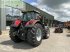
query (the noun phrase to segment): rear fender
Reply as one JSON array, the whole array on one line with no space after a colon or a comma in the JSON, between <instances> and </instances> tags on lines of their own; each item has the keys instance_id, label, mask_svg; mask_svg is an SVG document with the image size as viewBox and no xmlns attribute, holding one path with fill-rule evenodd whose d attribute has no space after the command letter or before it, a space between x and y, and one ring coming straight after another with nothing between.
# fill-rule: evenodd
<instances>
[{"instance_id":1,"label":"rear fender","mask_svg":"<svg viewBox=\"0 0 70 52\"><path fill-rule=\"evenodd\" d=\"M36 23L40 21L39 20L31 20L27 22L25 26L32 26Z\"/></svg>"}]
</instances>

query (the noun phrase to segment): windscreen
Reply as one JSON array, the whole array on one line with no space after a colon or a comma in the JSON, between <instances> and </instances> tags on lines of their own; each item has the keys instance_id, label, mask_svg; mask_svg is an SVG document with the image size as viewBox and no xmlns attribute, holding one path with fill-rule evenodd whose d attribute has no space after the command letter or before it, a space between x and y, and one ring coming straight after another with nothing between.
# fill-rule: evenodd
<instances>
[{"instance_id":1,"label":"windscreen","mask_svg":"<svg viewBox=\"0 0 70 52\"><path fill-rule=\"evenodd\" d=\"M24 21L28 21L32 19L36 19L36 13L32 12L26 12L28 13L23 13L23 17L22 17Z\"/></svg>"}]
</instances>

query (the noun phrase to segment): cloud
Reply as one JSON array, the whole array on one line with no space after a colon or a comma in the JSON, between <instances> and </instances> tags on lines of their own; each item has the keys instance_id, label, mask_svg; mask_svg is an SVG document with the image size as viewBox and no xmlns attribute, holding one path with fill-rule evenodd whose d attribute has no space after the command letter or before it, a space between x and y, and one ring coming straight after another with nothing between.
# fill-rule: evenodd
<instances>
[{"instance_id":1,"label":"cloud","mask_svg":"<svg viewBox=\"0 0 70 52\"><path fill-rule=\"evenodd\" d=\"M59 6L63 3L65 3L70 2L70 0L37 0L39 4L46 5L50 7L55 8Z\"/></svg>"},{"instance_id":2,"label":"cloud","mask_svg":"<svg viewBox=\"0 0 70 52\"><path fill-rule=\"evenodd\" d=\"M69 3L65 3L60 6L63 6L65 8L70 8L70 1Z\"/></svg>"},{"instance_id":3,"label":"cloud","mask_svg":"<svg viewBox=\"0 0 70 52\"><path fill-rule=\"evenodd\" d=\"M60 18L55 19L61 21L63 22L66 21L70 21L70 18L62 17Z\"/></svg>"},{"instance_id":4,"label":"cloud","mask_svg":"<svg viewBox=\"0 0 70 52\"><path fill-rule=\"evenodd\" d=\"M56 19L60 21L66 21L70 20L70 0L37 0L37 4L38 2L37 7L49 13L50 14L54 15L55 19Z\"/></svg>"},{"instance_id":5,"label":"cloud","mask_svg":"<svg viewBox=\"0 0 70 52\"><path fill-rule=\"evenodd\" d=\"M35 2L33 2L29 4L32 4L30 5L36 6L39 4Z\"/></svg>"},{"instance_id":6,"label":"cloud","mask_svg":"<svg viewBox=\"0 0 70 52\"><path fill-rule=\"evenodd\" d=\"M32 2L31 4L37 7L38 8L39 8L44 11L54 16L55 19L61 21L70 21L70 0L37 0L37 2Z\"/></svg>"}]
</instances>

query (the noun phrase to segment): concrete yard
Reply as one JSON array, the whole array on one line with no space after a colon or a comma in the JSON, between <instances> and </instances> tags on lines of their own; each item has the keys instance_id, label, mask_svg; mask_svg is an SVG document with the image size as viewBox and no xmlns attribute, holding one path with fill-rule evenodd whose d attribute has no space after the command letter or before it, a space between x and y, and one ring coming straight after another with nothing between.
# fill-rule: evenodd
<instances>
[{"instance_id":1,"label":"concrete yard","mask_svg":"<svg viewBox=\"0 0 70 52\"><path fill-rule=\"evenodd\" d=\"M40 46L36 47L33 47L28 44L29 43L24 42L18 43L14 43L14 42L10 40L8 31L3 31L5 32L1 35L0 36L0 52L70 52L70 33L66 30L68 29L64 29L64 32L62 33L52 33L54 32L54 28L50 28L51 32L50 37L49 39L43 39L43 40Z\"/></svg>"}]
</instances>

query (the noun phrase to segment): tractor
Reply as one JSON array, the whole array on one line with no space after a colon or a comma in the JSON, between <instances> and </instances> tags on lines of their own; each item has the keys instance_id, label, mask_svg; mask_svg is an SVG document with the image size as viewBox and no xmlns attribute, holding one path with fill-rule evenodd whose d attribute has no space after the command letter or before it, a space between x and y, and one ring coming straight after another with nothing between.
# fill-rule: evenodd
<instances>
[{"instance_id":1,"label":"tractor","mask_svg":"<svg viewBox=\"0 0 70 52\"><path fill-rule=\"evenodd\" d=\"M63 33L63 26L64 25L60 24L55 28L55 31L53 32L58 33Z\"/></svg>"},{"instance_id":2,"label":"tractor","mask_svg":"<svg viewBox=\"0 0 70 52\"><path fill-rule=\"evenodd\" d=\"M39 46L41 43L43 38L44 39L48 39L50 35L50 30L48 25L47 27L47 23L45 21L45 17L41 16L43 15L36 11L25 11L21 13L23 14L21 19L18 18L12 21L12 24L10 26L9 37L10 35L11 40L15 42L15 43L19 43L23 41L25 41L29 43L31 45L35 47Z\"/></svg>"}]
</instances>

